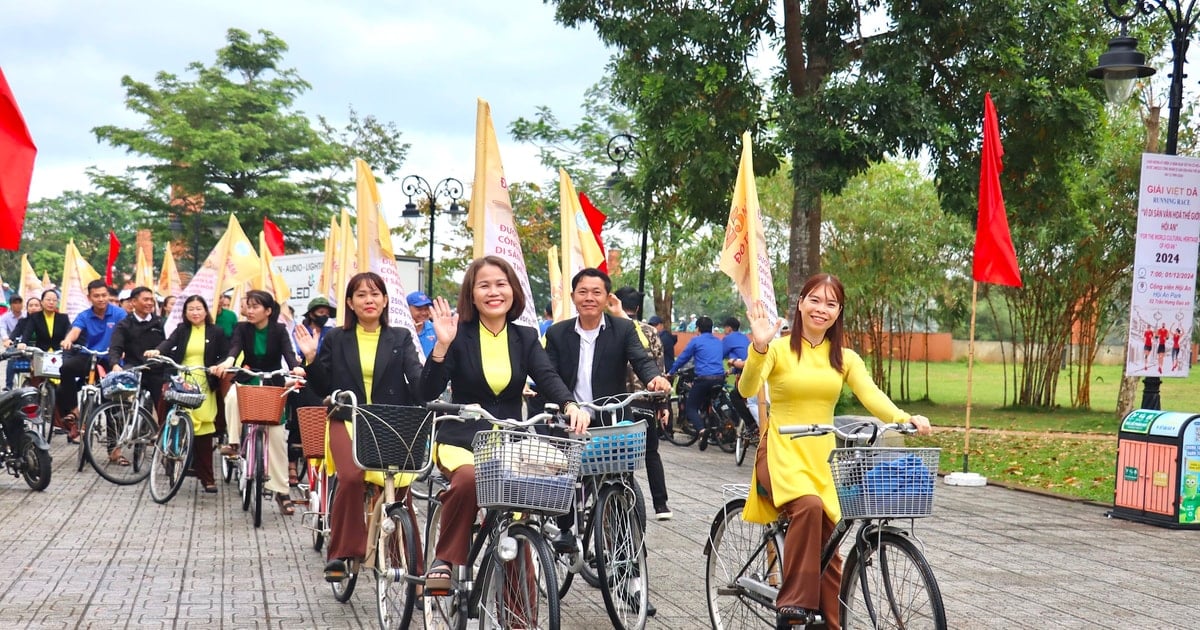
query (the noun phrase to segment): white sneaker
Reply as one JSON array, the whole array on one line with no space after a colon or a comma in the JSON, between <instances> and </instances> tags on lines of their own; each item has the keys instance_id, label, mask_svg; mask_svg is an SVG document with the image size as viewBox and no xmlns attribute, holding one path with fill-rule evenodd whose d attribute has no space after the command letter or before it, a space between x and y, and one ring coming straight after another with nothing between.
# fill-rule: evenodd
<instances>
[{"instance_id":1,"label":"white sneaker","mask_svg":"<svg viewBox=\"0 0 1200 630\"><path fill-rule=\"evenodd\" d=\"M671 520L673 516L673 514L665 505L660 508L656 508L655 515L656 520L660 521Z\"/></svg>"}]
</instances>

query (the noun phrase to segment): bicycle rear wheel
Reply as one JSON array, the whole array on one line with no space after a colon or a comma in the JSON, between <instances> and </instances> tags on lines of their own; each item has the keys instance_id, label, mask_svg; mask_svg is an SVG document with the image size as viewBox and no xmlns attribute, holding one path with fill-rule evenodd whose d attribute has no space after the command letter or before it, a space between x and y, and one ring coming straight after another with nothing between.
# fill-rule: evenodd
<instances>
[{"instance_id":1,"label":"bicycle rear wheel","mask_svg":"<svg viewBox=\"0 0 1200 630\"><path fill-rule=\"evenodd\" d=\"M527 525L517 524L508 529L507 535L516 541L516 557L507 563L500 558L498 547L499 536L494 537L485 553L476 585L479 590L479 615L481 628L560 628L560 611L554 560L550 547L541 534Z\"/></svg>"},{"instance_id":2,"label":"bicycle rear wheel","mask_svg":"<svg viewBox=\"0 0 1200 630\"><path fill-rule=\"evenodd\" d=\"M42 422L40 432L45 441L49 444L54 434L54 427L53 423L56 412L56 389L49 379L43 378L38 386L39 398L39 410Z\"/></svg>"},{"instance_id":3,"label":"bicycle rear wheel","mask_svg":"<svg viewBox=\"0 0 1200 630\"><path fill-rule=\"evenodd\" d=\"M623 484L611 484L602 489L596 508L596 527L594 533L596 564L605 607L615 629L644 628L647 619L648 601L648 568L644 543L644 526L636 516L634 490Z\"/></svg>"},{"instance_id":4,"label":"bicycle rear wheel","mask_svg":"<svg viewBox=\"0 0 1200 630\"><path fill-rule=\"evenodd\" d=\"M309 474L309 483L308 494L309 498L308 509L304 514L304 525L311 530L313 543L312 547L314 551L320 552L324 545L325 537L326 520L328 511L327 487L328 483L324 471L323 462Z\"/></svg>"},{"instance_id":5,"label":"bicycle rear wheel","mask_svg":"<svg viewBox=\"0 0 1200 630\"><path fill-rule=\"evenodd\" d=\"M746 522L742 517L746 499L730 500L717 514L710 529L709 542L705 549L706 561L706 599L712 628L719 630L759 627L774 627L776 622L774 606L775 595L782 581L782 536L778 534L769 537L765 536L764 526Z\"/></svg>"},{"instance_id":6,"label":"bicycle rear wheel","mask_svg":"<svg viewBox=\"0 0 1200 630\"><path fill-rule=\"evenodd\" d=\"M265 434L267 429L263 428L254 432L253 443L254 453L253 464L253 476L252 483L247 483L247 487L250 489L253 506L253 524L255 528L260 528L262 521L262 509L266 468L265 460L266 454Z\"/></svg>"},{"instance_id":7,"label":"bicycle rear wheel","mask_svg":"<svg viewBox=\"0 0 1200 630\"><path fill-rule=\"evenodd\" d=\"M83 399L80 408L79 421L81 424L80 428L81 442L78 446L76 457L77 472L82 472L85 466L89 464L89 459L87 449L85 448L87 428L94 416L94 411L98 405L98 394L88 392L89 386L85 386L84 390L81 394Z\"/></svg>"},{"instance_id":8,"label":"bicycle rear wheel","mask_svg":"<svg viewBox=\"0 0 1200 630\"><path fill-rule=\"evenodd\" d=\"M185 476L192 466L193 454L194 430L190 414L174 406L168 413L159 437L156 441L152 458L149 482L151 498L157 503L164 504L175 496L183 484Z\"/></svg>"},{"instance_id":9,"label":"bicycle rear wheel","mask_svg":"<svg viewBox=\"0 0 1200 630\"><path fill-rule=\"evenodd\" d=\"M696 442L698 434L686 418L685 392L671 398L668 405L668 420L667 425L664 429L662 435L667 441L679 446L689 446Z\"/></svg>"},{"instance_id":10,"label":"bicycle rear wheel","mask_svg":"<svg viewBox=\"0 0 1200 630\"><path fill-rule=\"evenodd\" d=\"M149 475L151 468L150 461L158 428L148 410L132 402L109 402L98 407L84 437L85 456L100 476L117 485L131 485L141 482Z\"/></svg>"},{"instance_id":11,"label":"bicycle rear wheel","mask_svg":"<svg viewBox=\"0 0 1200 630\"><path fill-rule=\"evenodd\" d=\"M886 531L864 537L866 547L861 556L857 546L851 550L845 563L841 586L841 623L844 630L873 629L945 630L947 626L943 601L932 570L924 556L912 539L901 534Z\"/></svg>"},{"instance_id":12,"label":"bicycle rear wheel","mask_svg":"<svg viewBox=\"0 0 1200 630\"><path fill-rule=\"evenodd\" d=\"M384 533L385 528L381 523L375 570L377 611L381 628L409 628L416 599L416 583L410 578L419 574L418 547L412 516L401 502L391 506L386 517L391 524L392 533Z\"/></svg>"}]
</instances>

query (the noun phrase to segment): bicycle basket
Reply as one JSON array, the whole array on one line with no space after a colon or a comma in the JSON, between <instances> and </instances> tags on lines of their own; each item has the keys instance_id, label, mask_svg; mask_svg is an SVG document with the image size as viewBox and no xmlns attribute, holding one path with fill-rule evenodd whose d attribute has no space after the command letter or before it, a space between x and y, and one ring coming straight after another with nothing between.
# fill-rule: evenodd
<instances>
[{"instance_id":1,"label":"bicycle basket","mask_svg":"<svg viewBox=\"0 0 1200 630\"><path fill-rule=\"evenodd\" d=\"M327 410L324 406L297 407L297 415L304 457L309 458L324 458L325 452L325 437Z\"/></svg>"},{"instance_id":2,"label":"bicycle basket","mask_svg":"<svg viewBox=\"0 0 1200 630\"><path fill-rule=\"evenodd\" d=\"M285 388L277 386L267 386L237 385L238 406L241 422L252 424L281 424L286 401Z\"/></svg>"},{"instance_id":3,"label":"bicycle basket","mask_svg":"<svg viewBox=\"0 0 1200 630\"><path fill-rule=\"evenodd\" d=\"M376 404L357 406L354 415L354 457L359 467L365 470L381 470L391 472L416 472L424 469L428 461L428 449L433 421L433 415L423 407L414 407Z\"/></svg>"},{"instance_id":4,"label":"bicycle basket","mask_svg":"<svg viewBox=\"0 0 1200 630\"><path fill-rule=\"evenodd\" d=\"M871 448L857 447L834 449L830 456L830 466L844 519L885 518L911 518L929 516L932 511L933 496L941 448Z\"/></svg>"},{"instance_id":5,"label":"bicycle basket","mask_svg":"<svg viewBox=\"0 0 1200 630\"><path fill-rule=\"evenodd\" d=\"M581 475L619 474L633 471L641 467L646 454L646 421L640 421L636 423L623 422L613 426L597 426L589 427L590 438L587 442L582 454L581 465Z\"/></svg>"},{"instance_id":6,"label":"bicycle basket","mask_svg":"<svg viewBox=\"0 0 1200 630\"><path fill-rule=\"evenodd\" d=\"M107 374L101 381L101 390L104 398L110 400L131 400L137 392L140 380L140 374L136 372L122 371Z\"/></svg>"},{"instance_id":7,"label":"bicycle basket","mask_svg":"<svg viewBox=\"0 0 1200 630\"><path fill-rule=\"evenodd\" d=\"M189 381L172 379L163 395L163 399L170 404L174 404L180 407L188 409L195 409L203 405L206 397L204 393L198 385Z\"/></svg>"},{"instance_id":8,"label":"bicycle basket","mask_svg":"<svg viewBox=\"0 0 1200 630\"><path fill-rule=\"evenodd\" d=\"M30 367L32 375L36 377L59 377L61 368L63 361L63 352L49 352L34 354L30 362Z\"/></svg>"},{"instance_id":9,"label":"bicycle basket","mask_svg":"<svg viewBox=\"0 0 1200 630\"><path fill-rule=\"evenodd\" d=\"M477 498L479 507L507 510L560 514L568 512L572 503L574 485L579 473L584 441L536 435L516 431L490 430L477 433L473 442Z\"/></svg>"}]
</instances>

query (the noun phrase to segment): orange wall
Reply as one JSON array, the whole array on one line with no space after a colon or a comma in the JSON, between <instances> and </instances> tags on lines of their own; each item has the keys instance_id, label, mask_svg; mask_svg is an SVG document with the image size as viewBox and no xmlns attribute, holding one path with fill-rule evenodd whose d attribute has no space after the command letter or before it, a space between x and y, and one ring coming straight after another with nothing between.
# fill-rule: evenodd
<instances>
[{"instance_id":1,"label":"orange wall","mask_svg":"<svg viewBox=\"0 0 1200 630\"><path fill-rule=\"evenodd\" d=\"M890 344L900 342L902 338L908 340L910 350L909 359L913 361L921 361L926 360L926 350L925 337L928 336L928 348L929 360L935 362L952 361L952 339L950 333L914 333L909 335L899 336L885 335L885 344L899 357L899 348ZM686 348L687 344L697 333L675 332L678 339L675 350L676 357ZM850 335L852 347L861 353L866 354L861 348L865 346L858 341L858 335ZM724 335L716 334L720 338Z\"/></svg>"}]
</instances>

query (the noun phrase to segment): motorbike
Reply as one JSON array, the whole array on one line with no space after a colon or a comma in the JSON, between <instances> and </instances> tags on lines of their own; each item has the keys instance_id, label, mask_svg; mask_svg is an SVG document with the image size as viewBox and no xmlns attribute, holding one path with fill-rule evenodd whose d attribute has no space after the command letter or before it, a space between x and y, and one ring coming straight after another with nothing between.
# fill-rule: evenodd
<instances>
[{"instance_id":1,"label":"motorbike","mask_svg":"<svg viewBox=\"0 0 1200 630\"><path fill-rule=\"evenodd\" d=\"M4 471L15 477L23 478L31 490L42 491L50 484L52 462L48 444L42 436L33 426L41 422L37 389L29 387L19 387L0 394L0 449L0 458ZM13 444L12 440L19 440L19 444Z\"/></svg>"}]
</instances>

